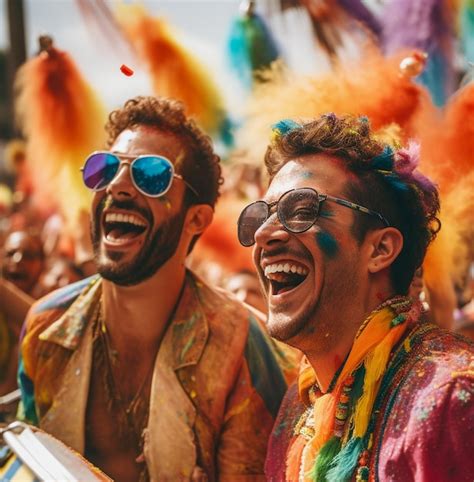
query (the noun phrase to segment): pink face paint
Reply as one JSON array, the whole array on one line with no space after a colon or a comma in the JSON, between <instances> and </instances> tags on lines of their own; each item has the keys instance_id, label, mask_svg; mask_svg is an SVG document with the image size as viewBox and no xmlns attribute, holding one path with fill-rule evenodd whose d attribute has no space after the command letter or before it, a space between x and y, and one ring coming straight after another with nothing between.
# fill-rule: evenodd
<instances>
[{"instance_id":1,"label":"pink face paint","mask_svg":"<svg viewBox=\"0 0 474 482\"><path fill-rule=\"evenodd\" d=\"M378 292L376 294L377 299L381 302L385 301L386 298L382 293Z\"/></svg>"}]
</instances>

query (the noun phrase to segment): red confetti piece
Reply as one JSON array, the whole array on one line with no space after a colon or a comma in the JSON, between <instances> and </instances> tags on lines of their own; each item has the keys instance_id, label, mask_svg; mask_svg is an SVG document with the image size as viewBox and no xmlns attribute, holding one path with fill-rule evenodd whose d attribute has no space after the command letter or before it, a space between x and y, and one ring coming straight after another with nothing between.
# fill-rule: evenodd
<instances>
[{"instance_id":1,"label":"red confetti piece","mask_svg":"<svg viewBox=\"0 0 474 482\"><path fill-rule=\"evenodd\" d=\"M120 68L121 72L125 75L128 76L132 76L134 73L134 71L130 68L124 64L122 64Z\"/></svg>"}]
</instances>

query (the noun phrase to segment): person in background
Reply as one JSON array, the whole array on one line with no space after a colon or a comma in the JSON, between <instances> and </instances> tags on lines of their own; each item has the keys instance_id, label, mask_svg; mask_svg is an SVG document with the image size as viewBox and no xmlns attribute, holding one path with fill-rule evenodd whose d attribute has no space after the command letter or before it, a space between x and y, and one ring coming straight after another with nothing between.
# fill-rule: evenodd
<instances>
[{"instance_id":1,"label":"person in background","mask_svg":"<svg viewBox=\"0 0 474 482\"><path fill-rule=\"evenodd\" d=\"M226 289L232 293L240 300L252 306L261 312L266 313L267 309L266 302L262 292L259 280L255 272L248 270L244 270L231 275L225 280L224 287Z\"/></svg>"},{"instance_id":2,"label":"person in background","mask_svg":"<svg viewBox=\"0 0 474 482\"><path fill-rule=\"evenodd\" d=\"M427 248L439 229L439 198L435 185L417 170L418 150L417 145L396 149L377 140L371 131L367 118L344 117L328 114L303 123L287 119L274 126L274 138L266 153L265 162L270 180L269 188L263 198L247 206L239 217L239 240L245 246L254 246L254 259L268 302L268 330L273 337L299 349L305 354L297 384L290 388L281 407L270 441L266 464L267 480L308 481L378 480L417 481L471 481L474 477L474 349L474 344L425 320L420 301L407 296L415 272L422 264Z\"/></svg>"},{"instance_id":3,"label":"person in background","mask_svg":"<svg viewBox=\"0 0 474 482\"><path fill-rule=\"evenodd\" d=\"M34 291L45 265L45 258L41 240L38 236L31 234L26 231L14 231L7 236L4 243L2 253L2 276L16 286L25 293L34 297Z\"/></svg>"}]
</instances>

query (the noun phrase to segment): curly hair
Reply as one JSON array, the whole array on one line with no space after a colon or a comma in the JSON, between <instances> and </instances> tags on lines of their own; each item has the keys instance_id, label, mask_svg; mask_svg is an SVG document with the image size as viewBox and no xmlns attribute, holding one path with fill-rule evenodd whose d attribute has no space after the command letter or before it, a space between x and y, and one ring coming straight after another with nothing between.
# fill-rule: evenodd
<instances>
[{"instance_id":1,"label":"curly hair","mask_svg":"<svg viewBox=\"0 0 474 482\"><path fill-rule=\"evenodd\" d=\"M194 195L190 189L186 190L185 205L198 204L208 204L214 207L219 195L219 188L223 181L221 175L220 158L214 151L211 139L198 126L194 120L186 117L183 104L178 101L166 98L147 96L139 96L125 102L123 107L112 112L105 127L108 136L107 147L110 147L122 131L139 126L148 126L174 133L182 139L187 151L187 154L180 168L179 174L197 191L198 195Z\"/></svg>"},{"instance_id":2,"label":"curly hair","mask_svg":"<svg viewBox=\"0 0 474 482\"><path fill-rule=\"evenodd\" d=\"M347 169L356 175L357 181L346 184L346 194L350 200L382 214L403 236L404 241L402 250L390 268L391 282L399 294L406 294L417 268L421 266L429 244L435 237L441 226L438 216L440 205L437 189L431 181L416 170L418 162L418 150L415 144L396 150L378 140L371 131L368 119L364 117L343 116L339 117L333 114L326 114L317 119L300 125L290 120L281 121L274 126L274 138L265 155L265 164L271 181L278 171L291 159L311 154L324 153L336 156L344 161ZM356 216L352 231L358 242L362 243L368 231L380 227L380 220L371 216Z\"/></svg>"}]
</instances>

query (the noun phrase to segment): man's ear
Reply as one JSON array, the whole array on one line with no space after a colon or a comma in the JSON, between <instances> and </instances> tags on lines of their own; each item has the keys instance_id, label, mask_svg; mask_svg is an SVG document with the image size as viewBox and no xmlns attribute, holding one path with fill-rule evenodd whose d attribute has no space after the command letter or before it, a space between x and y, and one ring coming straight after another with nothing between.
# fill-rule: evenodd
<instances>
[{"instance_id":1,"label":"man's ear","mask_svg":"<svg viewBox=\"0 0 474 482\"><path fill-rule=\"evenodd\" d=\"M210 205L206 204L191 205L188 210L186 215L186 219L185 228L188 233L194 236L200 234L209 226L212 221L214 213L213 209Z\"/></svg>"},{"instance_id":2,"label":"man's ear","mask_svg":"<svg viewBox=\"0 0 474 482\"><path fill-rule=\"evenodd\" d=\"M401 251L403 246L403 237L401 233L398 229L391 227L372 231L367 234L366 242L368 242L369 252L368 271L371 273L377 273L390 266L395 260Z\"/></svg>"}]
</instances>

